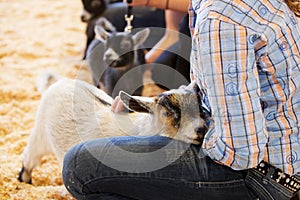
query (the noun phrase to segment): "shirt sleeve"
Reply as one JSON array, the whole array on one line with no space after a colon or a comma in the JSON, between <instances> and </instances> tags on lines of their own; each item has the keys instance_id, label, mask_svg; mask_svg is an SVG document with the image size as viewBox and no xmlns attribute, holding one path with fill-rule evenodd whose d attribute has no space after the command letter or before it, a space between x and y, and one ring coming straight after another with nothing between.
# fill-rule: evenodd
<instances>
[{"instance_id":1,"label":"shirt sleeve","mask_svg":"<svg viewBox=\"0 0 300 200\"><path fill-rule=\"evenodd\" d=\"M261 108L260 99L260 88L258 70L256 64L254 46L248 42L248 38L250 30L242 26L226 22L216 19L209 19L196 27L193 39L193 49L196 55L196 63L192 64L194 74L206 91L212 112L212 116L214 120L214 127L210 129L206 135L202 146L205 153L214 160L235 169L244 169L253 167L257 165L264 155L265 146L267 142L267 131L265 130L263 113Z\"/></svg>"}]
</instances>

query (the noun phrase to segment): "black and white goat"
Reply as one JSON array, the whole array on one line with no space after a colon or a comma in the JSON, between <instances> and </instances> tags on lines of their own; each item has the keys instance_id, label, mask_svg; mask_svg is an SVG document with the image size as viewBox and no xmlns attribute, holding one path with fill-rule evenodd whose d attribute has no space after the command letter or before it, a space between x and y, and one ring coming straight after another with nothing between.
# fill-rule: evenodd
<instances>
[{"instance_id":1,"label":"black and white goat","mask_svg":"<svg viewBox=\"0 0 300 200\"><path fill-rule=\"evenodd\" d=\"M53 152L61 166L66 151L74 145L83 141L99 138L124 135L136 136L141 134L146 136L159 135L169 137L189 143L200 144L201 139L208 129L206 121L209 119L203 113L197 97L195 93L185 92L188 90L172 90L161 94L155 97L143 97L131 96L123 92L120 93L120 97L129 109L136 112L128 113L116 113L112 112L110 107L112 103L113 99L103 91L94 86L82 81L63 78L52 85L43 93L42 98L37 113L34 127L32 131L27 145L23 153L23 167L19 174L19 180L24 182L31 183L31 171L39 164L42 157L47 154Z\"/></svg>"},{"instance_id":2,"label":"black and white goat","mask_svg":"<svg viewBox=\"0 0 300 200\"><path fill-rule=\"evenodd\" d=\"M107 0L82 0L83 10L81 16L80 14L81 21L87 23L86 32L86 37L87 37L85 50L84 51L84 55L83 60L84 58L85 60L88 47L92 41L93 41L95 36L94 29L97 19L102 16L102 15L107 8L107 4L108 4Z\"/></svg>"},{"instance_id":3,"label":"black and white goat","mask_svg":"<svg viewBox=\"0 0 300 200\"><path fill-rule=\"evenodd\" d=\"M88 66L92 74L94 84L98 86L110 95L114 97L118 95L121 90L131 94L140 96L142 94L143 86L143 81L145 58L145 52L141 47L150 34L150 29L148 28L143 29L133 34L122 32L117 32L113 25L105 18L101 17L98 21L95 27L95 32L98 40L91 44L88 50L87 59Z\"/></svg>"}]
</instances>

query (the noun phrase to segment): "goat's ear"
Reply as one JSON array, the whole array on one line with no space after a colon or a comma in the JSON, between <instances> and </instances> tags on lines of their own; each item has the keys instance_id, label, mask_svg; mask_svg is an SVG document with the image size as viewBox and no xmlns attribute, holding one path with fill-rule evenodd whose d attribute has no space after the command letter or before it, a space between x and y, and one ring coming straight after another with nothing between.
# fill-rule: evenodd
<instances>
[{"instance_id":1,"label":"goat's ear","mask_svg":"<svg viewBox=\"0 0 300 200\"><path fill-rule=\"evenodd\" d=\"M107 39L109 37L116 32L116 29L106 18L102 17L96 21L96 24L94 30L95 33L97 38L102 42L105 42Z\"/></svg>"},{"instance_id":2,"label":"goat's ear","mask_svg":"<svg viewBox=\"0 0 300 200\"><path fill-rule=\"evenodd\" d=\"M145 42L148 37L150 33L150 29L148 28L146 28L138 32L132 37L134 42L135 47L137 47L141 45Z\"/></svg>"},{"instance_id":3,"label":"goat's ear","mask_svg":"<svg viewBox=\"0 0 300 200\"><path fill-rule=\"evenodd\" d=\"M137 112L148 113L152 113L154 104L153 98L147 97L136 96L132 96L122 91L120 91L119 96L127 108L128 109Z\"/></svg>"}]
</instances>

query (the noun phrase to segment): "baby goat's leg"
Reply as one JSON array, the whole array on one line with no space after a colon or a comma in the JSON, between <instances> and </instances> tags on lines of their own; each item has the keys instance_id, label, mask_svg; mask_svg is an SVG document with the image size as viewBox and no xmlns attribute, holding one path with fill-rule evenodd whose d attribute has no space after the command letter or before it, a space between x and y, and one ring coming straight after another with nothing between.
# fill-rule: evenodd
<instances>
[{"instance_id":1,"label":"baby goat's leg","mask_svg":"<svg viewBox=\"0 0 300 200\"><path fill-rule=\"evenodd\" d=\"M30 135L28 143L23 153L23 165L18 177L19 181L29 183L31 184L31 175L32 171L40 162L42 157L47 154L51 151L49 143L47 141L47 136L45 132L45 125L46 125L43 120L38 120Z\"/></svg>"}]
</instances>

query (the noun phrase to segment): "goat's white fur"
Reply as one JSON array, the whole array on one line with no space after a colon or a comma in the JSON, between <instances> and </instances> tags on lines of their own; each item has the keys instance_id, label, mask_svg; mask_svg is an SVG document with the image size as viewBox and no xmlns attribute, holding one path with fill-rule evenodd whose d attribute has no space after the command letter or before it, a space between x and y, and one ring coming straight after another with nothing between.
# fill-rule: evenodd
<instances>
[{"instance_id":1,"label":"goat's white fur","mask_svg":"<svg viewBox=\"0 0 300 200\"><path fill-rule=\"evenodd\" d=\"M180 129L172 136L168 133L175 127L168 127L163 119L158 116L158 112L163 112L163 108L156 108L155 98L141 97L135 97L136 102L140 103L144 107L152 110L152 114L146 113L113 113L109 105L113 102L113 99L101 90L83 81L63 78L48 88L43 94L37 113L34 127L32 131L27 145L23 153L23 167L19 179L25 182L31 182L31 172L39 163L42 157L47 154L53 152L57 158L60 165L62 165L64 155L67 150L74 145L84 141L97 138L121 135L153 135L157 134L167 136L188 142L192 142L196 140L195 127L205 126L204 120L196 116L192 119L184 119L187 124L182 124ZM131 96L123 93L119 96L124 99L125 104Z\"/></svg>"}]
</instances>

